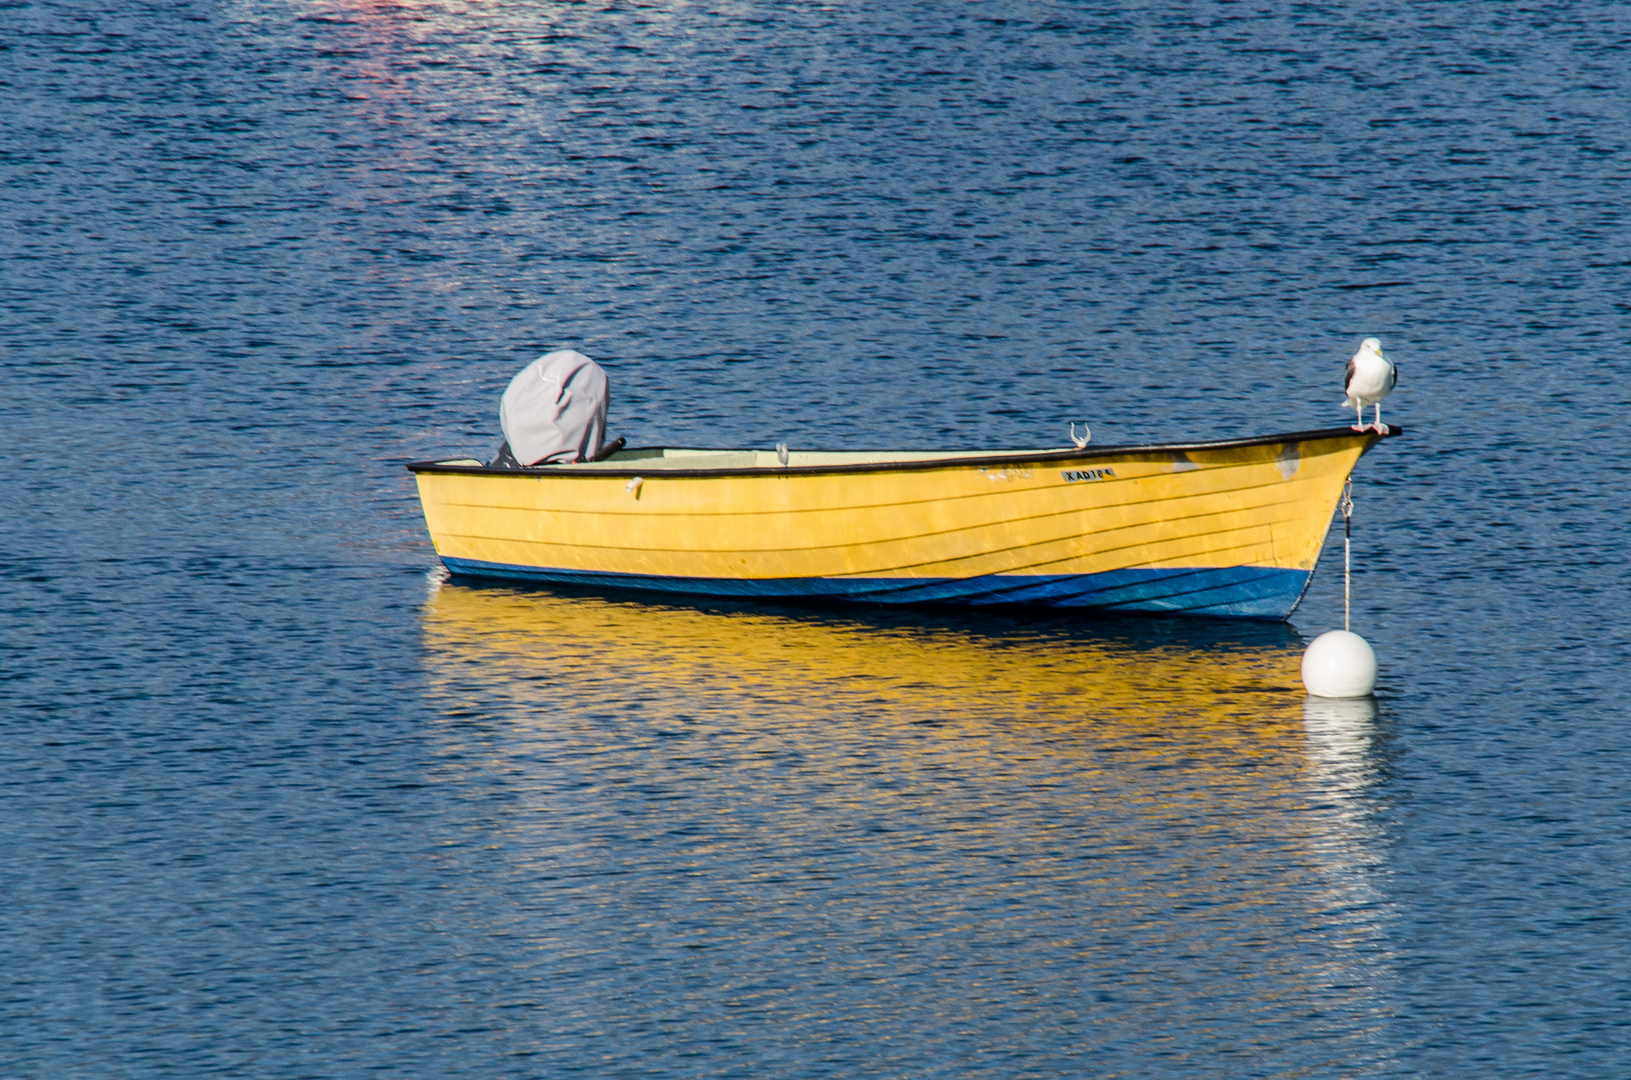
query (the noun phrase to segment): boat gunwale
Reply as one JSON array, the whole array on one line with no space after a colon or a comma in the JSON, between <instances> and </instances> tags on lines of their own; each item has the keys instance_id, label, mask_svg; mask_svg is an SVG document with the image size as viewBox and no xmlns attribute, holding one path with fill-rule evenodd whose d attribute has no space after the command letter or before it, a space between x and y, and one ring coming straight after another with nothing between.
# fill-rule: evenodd
<instances>
[{"instance_id":1,"label":"boat gunwale","mask_svg":"<svg viewBox=\"0 0 1631 1080\"><path fill-rule=\"evenodd\" d=\"M416 474L422 473L527 478L545 477L599 479L642 477L646 479L736 477L867 473L901 471L917 471L997 465L1007 468L1107 457L1233 449L1282 443L1358 437L1370 439L1367 451L1379 441L1404 435L1404 428L1386 424L1386 433L1356 431L1351 427L1328 428L1233 439L1196 442L1113 445L1052 450L971 451L967 456L911 460L836 464L702 468L652 468L631 462L627 467L605 467L606 463L594 463L596 468L574 468L578 463L513 468L456 464L432 460L410 461L403 467ZM882 450L865 449L833 450L801 447L800 452L869 454L918 453L898 448ZM753 452L742 448L695 448L706 453L732 453ZM660 446L624 448L628 451L671 449Z\"/></svg>"}]
</instances>

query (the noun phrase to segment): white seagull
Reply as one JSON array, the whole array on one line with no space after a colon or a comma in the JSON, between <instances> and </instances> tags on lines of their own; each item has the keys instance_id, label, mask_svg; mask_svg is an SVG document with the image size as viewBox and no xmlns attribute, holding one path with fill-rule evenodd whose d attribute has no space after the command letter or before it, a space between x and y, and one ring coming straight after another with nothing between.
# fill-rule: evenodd
<instances>
[{"instance_id":1,"label":"white seagull","mask_svg":"<svg viewBox=\"0 0 1631 1080\"><path fill-rule=\"evenodd\" d=\"M1363 340L1358 350L1348 362L1346 368L1345 392L1347 397L1343 404L1356 409L1355 431L1364 431L1368 429L1363 420L1363 410L1366 405L1375 405L1375 432L1386 434L1388 429L1381 424L1379 402L1388 395L1397 383L1397 368L1383 354L1379 339L1371 337Z\"/></svg>"}]
</instances>

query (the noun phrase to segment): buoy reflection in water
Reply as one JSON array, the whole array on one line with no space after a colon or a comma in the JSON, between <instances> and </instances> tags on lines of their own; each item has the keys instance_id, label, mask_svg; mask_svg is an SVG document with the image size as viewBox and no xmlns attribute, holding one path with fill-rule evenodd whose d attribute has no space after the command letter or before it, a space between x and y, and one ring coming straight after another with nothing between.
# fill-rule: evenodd
<instances>
[{"instance_id":1,"label":"buoy reflection in water","mask_svg":"<svg viewBox=\"0 0 1631 1080\"><path fill-rule=\"evenodd\" d=\"M1370 792L1379 777L1377 703L1374 697L1335 699L1309 695L1303 705L1308 765L1310 814L1318 821L1311 848L1324 875L1332 925L1345 929L1332 939L1351 956L1333 978L1350 977L1357 966L1368 984L1381 988L1393 982L1392 956L1385 934L1389 911L1384 837L1376 824Z\"/></svg>"}]
</instances>

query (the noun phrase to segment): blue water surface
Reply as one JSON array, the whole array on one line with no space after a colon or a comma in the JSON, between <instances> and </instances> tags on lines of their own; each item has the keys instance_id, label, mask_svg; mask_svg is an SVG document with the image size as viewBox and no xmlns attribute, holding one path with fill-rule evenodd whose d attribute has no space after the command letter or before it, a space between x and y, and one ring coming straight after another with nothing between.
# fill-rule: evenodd
<instances>
[{"instance_id":1,"label":"blue water surface","mask_svg":"<svg viewBox=\"0 0 1631 1080\"><path fill-rule=\"evenodd\" d=\"M0 1074L10 1077L1114 1077L1622 1077L1631 1058L1631 827L1626 509L1631 312L1627 7L1586 3L760 3L4 0L0 5L0 648ZM611 430L643 445L1058 447L1074 419L1101 443L1259 434L1342 424L1341 364L1372 333L1402 368L1383 417L1406 427L1356 473L1355 627L1374 642L1384 671L1375 705L1307 701L1296 678L1302 646L1343 616L1339 546L1289 626L674 602L465 584L439 573L403 461L493 451L498 396L517 367L551 346L579 347L611 373Z\"/></svg>"}]
</instances>

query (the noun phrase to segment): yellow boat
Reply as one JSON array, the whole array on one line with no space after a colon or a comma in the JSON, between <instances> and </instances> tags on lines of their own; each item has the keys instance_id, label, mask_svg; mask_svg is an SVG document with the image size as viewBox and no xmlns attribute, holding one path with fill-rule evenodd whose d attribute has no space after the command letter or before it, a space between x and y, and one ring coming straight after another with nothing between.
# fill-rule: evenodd
<instances>
[{"instance_id":1,"label":"yellow boat","mask_svg":"<svg viewBox=\"0 0 1631 1080\"><path fill-rule=\"evenodd\" d=\"M412 462L429 531L439 557L453 574L714 596L841 599L879 603L997 604L1282 619L1293 611L1310 582L1344 483L1362 454L1382 438L1403 433L1396 427L1380 432L1340 428L1210 442L1004 451L815 451L634 448L600 461L514 469L491 468L470 459Z\"/></svg>"}]
</instances>

